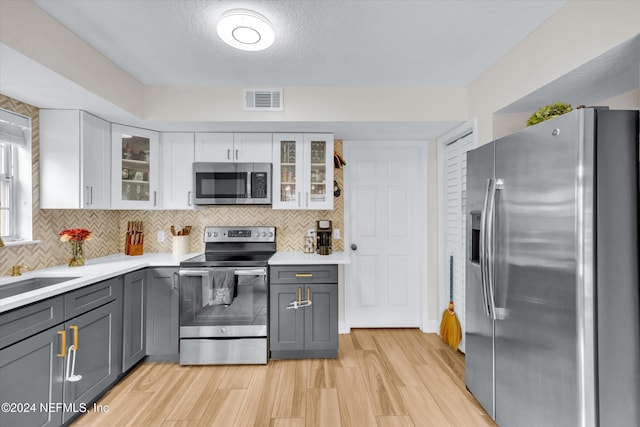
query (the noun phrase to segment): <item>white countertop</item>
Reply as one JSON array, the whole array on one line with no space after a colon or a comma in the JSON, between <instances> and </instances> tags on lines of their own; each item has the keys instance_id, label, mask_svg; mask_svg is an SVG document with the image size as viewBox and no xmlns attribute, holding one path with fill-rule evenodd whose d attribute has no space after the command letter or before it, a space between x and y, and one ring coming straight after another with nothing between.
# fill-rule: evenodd
<instances>
[{"instance_id":1,"label":"white countertop","mask_svg":"<svg viewBox=\"0 0 640 427\"><path fill-rule=\"evenodd\" d=\"M138 256L130 256L122 254L118 254L87 260L85 266L79 267L70 267L63 265L26 272L20 276L14 277L6 276L0 277L0 286L26 279L45 276L68 277L76 277L75 279L66 281L42 288L6 298L0 299L0 313L47 298L77 289L81 287L146 267L177 267L181 261L199 255L197 253L175 256L170 253L149 253Z\"/></svg>"},{"instance_id":2,"label":"white countertop","mask_svg":"<svg viewBox=\"0 0 640 427\"><path fill-rule=\"evenodd\" d=\"M269 261L269 265L294 265L317 264L350 264L351 262L348 252L334 252L329 255L308 254L301 252L277 252Z\"/></svg>"},{"instance_id":3,"label":"white countertop","mask_svg":"<svg viewBox=\"0 0 640 427\"><path fill-rule=\"evenodd\" d=\"M63 265L26 272L16 277L0 276L0 286L35 277L74 277L74 279L2 299L0 299L0 313L35 302L71 291L79 288L146 267L178 267L181 261L199 255L199 253L191 253L174 257L171 253L149 253L138 256L130 256L122 254L116 254L87 260L85 266L79 267L70 267ZM335 252L330 255L306 254L302 252L277 252L269 261L269 265L340 264L347 264L351 262L347 252Z\"/></svg>"}]
</instances>

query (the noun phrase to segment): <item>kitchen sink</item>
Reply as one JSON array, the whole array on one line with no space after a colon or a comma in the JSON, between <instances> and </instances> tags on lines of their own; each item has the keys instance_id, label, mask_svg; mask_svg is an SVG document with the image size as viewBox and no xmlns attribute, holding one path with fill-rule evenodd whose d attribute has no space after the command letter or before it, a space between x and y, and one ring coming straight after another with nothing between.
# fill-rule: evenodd
<instances>
[{"instance_id":1,"label":"kitchen sink","mask_svg":"<svg viewBox=\"0 0 640 427\"><path fill-rule=\"evenodd\" d=\"M78 278L76 277L60 277L57 276L53 277L35 277L18 281L8 284L0 285L0 299L5 298L49 286Z\"/></svg>"}]
</instances>

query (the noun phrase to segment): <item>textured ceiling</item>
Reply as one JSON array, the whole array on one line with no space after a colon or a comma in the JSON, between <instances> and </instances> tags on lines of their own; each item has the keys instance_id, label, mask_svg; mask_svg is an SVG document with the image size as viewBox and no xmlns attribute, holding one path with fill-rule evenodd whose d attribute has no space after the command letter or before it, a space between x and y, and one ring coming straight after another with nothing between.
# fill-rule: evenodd
<instances>
[{"instance_id":1,"label":"textured ceiling","mask_svg":"<svg viewBox=\"0 0 640 427\"><path fill-rule=\"evenodd\" d=\"M466 86L562 6L566 1L524 0L513 1L355 0L275 0L271 1L141 0L34 0L39 6L145 85L277 86ZM262 52L239 51L227 46L216 36L215 25L222 13L235 8L249 8L266 16L274 26L277 39L272 47Z\"/></svg>"}]
</instances>

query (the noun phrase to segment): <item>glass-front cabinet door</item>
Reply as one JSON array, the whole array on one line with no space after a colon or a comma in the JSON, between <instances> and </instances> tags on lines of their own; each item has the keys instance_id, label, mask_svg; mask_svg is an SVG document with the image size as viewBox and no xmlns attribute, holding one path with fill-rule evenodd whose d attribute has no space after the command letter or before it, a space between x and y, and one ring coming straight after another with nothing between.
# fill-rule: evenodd
<instances>
[{"instance_id":1,"label":"glass-front cabinet door","mask_svg":"<svg viewBox=\"0 0 640 427\"><path fill-rule=\"evenodd\" d=\"M159 207L158 193L159 171L159 133L149 130L118 125L112 125L112 151L114 167L112 171L112 206L116 208L129 209L151 209Z\"/></svg>"},{"instance_id":2,"label":"glass-front cabinet door","mask_svg":"<svg viewBox=\"0 0 640 427\"><path fill-rule=\"evenodd\" d=\"M272 205L273 209L316 209L329 210L333 209L333 161L333 134L273 134L273 179L274 195Z\"/></svg>"},{"instance_id":3,"label":"glass-front cabinet door","mask_svg":"<svg viewBox=\"0 0 640 427\"><path fill-rule=\"evenodd\" d=\"M273 150L274 148L273 163L273 193L272 206L276 209L303 209L302 202L303 191L302 187L303 163L303 138L302 134L273 134Z\"/></svg>"},{"instance_id":4,"label":"glass-front cabinet door","mask_svg":"<svg viewBox=\"0 0 640 427\"><path fill-rule=\"evenodd\" d=\"M333 210L333 135L327 134L304 134L305 158L305 201L305 206L309 209Z\"/></svg>"}]
</instances>

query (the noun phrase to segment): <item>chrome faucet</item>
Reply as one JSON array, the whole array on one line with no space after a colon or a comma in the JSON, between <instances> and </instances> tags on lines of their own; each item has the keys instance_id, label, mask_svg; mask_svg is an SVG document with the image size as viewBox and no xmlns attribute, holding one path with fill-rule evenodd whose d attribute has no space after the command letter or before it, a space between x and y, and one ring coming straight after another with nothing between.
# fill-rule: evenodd
<instances>
[{"instance_id":1,"label":"chrome faucet","mask_svg":"<svg viewBox=\"0 0 640 427\"><path fill-rule=\"evenodd\" d=\"M30 268L24 265L15 265L13 266L12 267L11 276L19 276L22 274L21 269L28 269Z\"/></svg>"}]
</instances>

